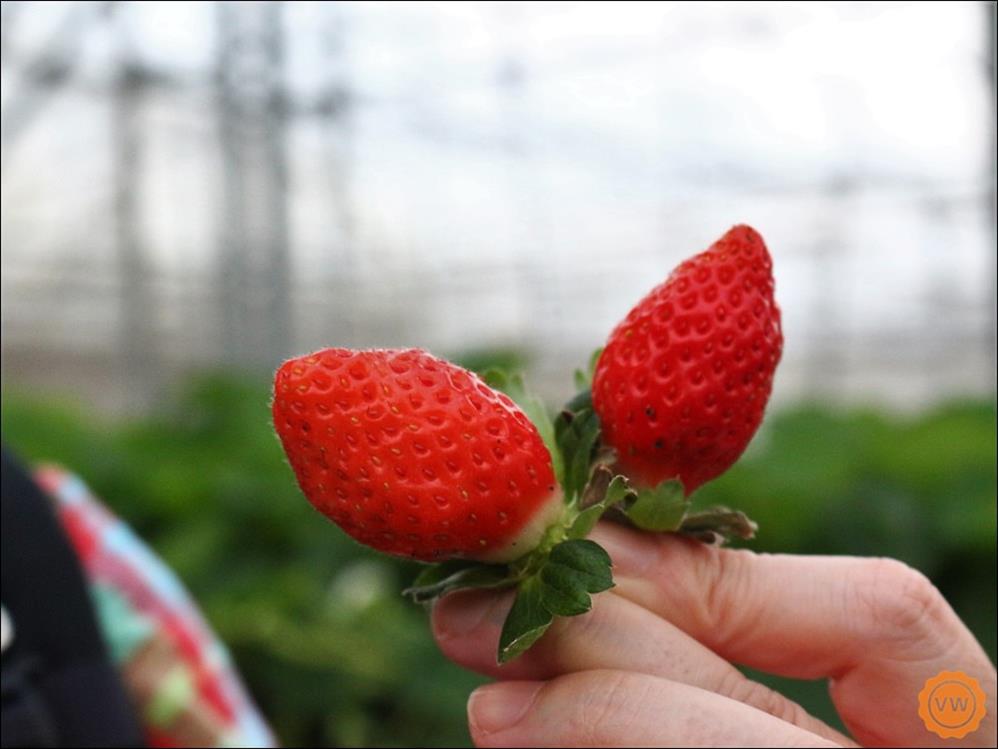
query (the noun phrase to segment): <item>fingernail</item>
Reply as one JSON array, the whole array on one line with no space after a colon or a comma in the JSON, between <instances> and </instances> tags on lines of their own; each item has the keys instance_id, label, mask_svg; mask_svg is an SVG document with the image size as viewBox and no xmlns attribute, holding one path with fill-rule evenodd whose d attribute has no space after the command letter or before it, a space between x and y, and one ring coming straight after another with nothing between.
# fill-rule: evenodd
<instances>
[{"instance_id":1,"label":"fingernail","mask_svg":"<svg viewBox=\"0 0 998 749\"><path fill-rule=\"evenodd\" d=\"M473 733L484 734L492 734L515 726L524 716L532 704L543 682L500 682L480 687L470 695L467 708L469 720Z\"/></svg>"}]
</instances>

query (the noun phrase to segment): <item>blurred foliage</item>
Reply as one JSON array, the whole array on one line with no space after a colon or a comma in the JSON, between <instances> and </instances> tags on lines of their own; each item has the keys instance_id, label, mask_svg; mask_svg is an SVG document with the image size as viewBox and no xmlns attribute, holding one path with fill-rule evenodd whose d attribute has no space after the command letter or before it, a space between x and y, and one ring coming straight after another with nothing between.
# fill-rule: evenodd
<instances>
[{"instance_id":1,"label":"blurred foliage","mask_svg":"<svg viewBox=\"0 0 998 749\"><path fill-rule=\"evenodd\" d=\"M465 368L476 372L483 373L491 369L497 369L506 372L522 372L527 370L531 360L529 354L520 348L511 347L507 348L492 348L470 349L449 357L449 360Z\"/></svg>"},{"instance_id":2,"label":"blurred foliage","mask_svg":"<svg viewBox=\"0 0 998 749\"><path fill-rule=\"evenodd\" d=\"M416 565L395 561L358 545L318 515L302 497L270 425L268 386L207 376L190 383L158 414L143 420L111 425L76 406L5 393L2 412L3 440L29 461L56 461L74 471L159 552L185 582L232 653L257 702L284 745L468 746L464 712L465 697L481 680L444 661L431 641L425 612L402 598L398 593L415 575Z\"/></svg>"},{"instance_id":3,"label":"blurred foliage","mask_svg":"<svg viewBox=\"0 0 998 749\"><path fill-rule=\"evenodd\" d=\"M413 577L416 566L380 556L359 546L320 518L301 497L269 423L269 392L264 384L203 376L191 382L154 415L135 421L111 424L76 406L7 391L3 398L3 439L29 460L58 462L77 472L164 557L187 584L235 658L263 712L285 745L455 746L468 744L464 707L466 696L481 680L444 661L431 642L425 611L404 601L397 592ZM774 413L737 467L699 492L697 504L723 503L746 510L762 527L751 548L768 551L886 555L905 560L933 578L994 659L996 647L996 473L995 402L954 403L905 419L872 410L832 410L814 404ZM824 685L766 678L823 718L833 718Z\"/></svg>"}]
</instances>

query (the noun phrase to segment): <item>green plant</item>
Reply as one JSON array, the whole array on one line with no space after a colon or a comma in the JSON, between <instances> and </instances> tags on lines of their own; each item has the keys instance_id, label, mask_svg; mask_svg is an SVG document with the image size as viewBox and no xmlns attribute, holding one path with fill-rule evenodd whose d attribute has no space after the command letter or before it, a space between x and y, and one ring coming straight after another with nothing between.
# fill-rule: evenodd
<instances>
[{"instance_id":1,"label":"green plant","mask_svg":"<svg viewBox=\"0 0 998 749\"><path fill-rule=\"evenodd\" d=\"M417 568L363 548L320 519L300 495L268 420L269 384L207 375L190 381L156 412L137 421L109 422L75 404L14 392L3 393L2 439L29 460L58 462L80 474L107 504L134 527L181 576L232 653L251 690L284 745L454 746L468 744L464 708L466 696L481 680L444 661L431 640L424 611L398 596ZM755 550L803 553L843 553L896 556L929 574L995 659L995 449L995 401L956 402L907 418L871 410L844 410L813 404L773 412L737 466L696 493L694 503L739 506L760 523ZM823 684L779 682L784 692L824 718L831 716Z\"/></svg>"}]
</instances>

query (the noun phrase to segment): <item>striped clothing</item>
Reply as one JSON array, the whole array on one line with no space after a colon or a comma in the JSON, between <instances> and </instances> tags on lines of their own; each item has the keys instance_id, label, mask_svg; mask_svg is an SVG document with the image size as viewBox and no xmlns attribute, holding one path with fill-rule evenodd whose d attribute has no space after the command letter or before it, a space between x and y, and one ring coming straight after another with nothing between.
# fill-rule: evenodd
<instances>
[{"instance_id":1,"label":"striped clothing","mask_svg":"<svg viewBox=\"0 0 998 749\"><path fill-rule=\"evenodd\" d=\"M57 467L45 466L36 471L35 480L53 498L59 516L86 573L102 633L134 703L150 744L157 747L214 746L274 747L275 739L246 693L226 651L176 576L128 527L96 498L79 478Z\"/></svg>"}]
</instances>

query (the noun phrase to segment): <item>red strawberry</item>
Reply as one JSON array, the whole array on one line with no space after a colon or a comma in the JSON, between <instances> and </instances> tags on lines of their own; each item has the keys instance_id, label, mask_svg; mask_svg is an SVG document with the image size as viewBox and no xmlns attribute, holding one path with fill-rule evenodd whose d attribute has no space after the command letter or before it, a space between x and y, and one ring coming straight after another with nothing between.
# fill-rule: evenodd
<instances>
[{"instance_id":1,"label":"red strawberry","mask_svg":"<svg viewBox=\"0 0 998 749\"><path fill-rule=\"evenodd\" d=\"M418 350L366 350L328 349L285 362L277 372L272 408L274 425L304 494L313 505L355 539L382 552L424 560L458 557L487 561L509 561L531 551L564 508L549 454L538 432L518 406L470 372Z\"/></svg>"},{"instance_id":2,"label":"red strawberry","mask_svg":"<svg viewBox=\"0 0 998 749\"><path fill-rule=\"evenodd\" d=\"M612 333L595 369L592 390L593 404L602 424L603 440L617 451L619 468L639 485L654 486L667 479L680 478L687 494L728 469L741 455L761 422L783 346L779 308L775 301L771 259L760 235L747 225L735 226L707 250L683 262L670 276L638 303Z\"/></svg>"}]
</instances>

